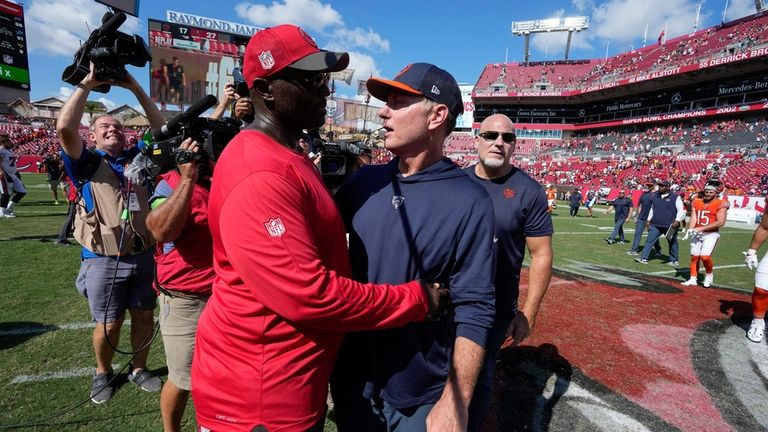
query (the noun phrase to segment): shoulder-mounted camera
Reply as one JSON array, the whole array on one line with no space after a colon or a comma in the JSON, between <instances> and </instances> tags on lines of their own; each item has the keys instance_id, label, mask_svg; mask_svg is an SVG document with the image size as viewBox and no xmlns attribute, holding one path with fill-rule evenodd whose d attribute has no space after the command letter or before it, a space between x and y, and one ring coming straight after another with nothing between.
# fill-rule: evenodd
<instances>
[{"instance_id":1,"label":"shoulder-mounted camera","mask_svg":"<svg viewBox=\"0 0 768 432\"><path fill-rule=\"evenodd\" d=\"M90 73L90 62L94 63L94 72L97 80L107 82L122 82L126 80L127 71L124 65L129 64L138 67L144 67L151 59L151 54L144 40L139 36L135 34L131 36L117 30L126 21L126 14L119 12L114 14L107 12L102 19L102 25L91 33L88 39L75 54L73 64L66 67L62 75L63 80L72 85L77 85ZM105 93L110 89L110 84L103 84L92 90Z\"/></svg>"},{"instance_id":2,"label":"shoulder-mounted camera","mask_svg":"<svg viewBox=\"0 0 768 432\"><path fill-rule=\"evenodd\" d=\"M148 157L155 165L159 166L162 173L175 167L177 163L185 163L195 160L217 160L221 153L232 138L240 131L239 122L233 119L215 120L199 117L204 112L217 104L217 100L212 94L207 96L193 104L189 109L173 118L166 125L152 131L153 141L147 150ZM199 144L200 153L193 153L181 150L180 146L187 138L191 138Z\"/></svg>"},{"instance_id":3,"label":"shoulder-mounted camera","mask_svg":"<svg viewBox=\"0 0 768 432\"><path fill-rule=\"evenodd\" d=\"M372 155L372 149L364 144L362 141L358 142L339 141L337 142L324 142L317 138L314 143L320 154L320 171L326 184L332 188L341 184L357 165L359 155Z\"/></svg>"}]
</instances>

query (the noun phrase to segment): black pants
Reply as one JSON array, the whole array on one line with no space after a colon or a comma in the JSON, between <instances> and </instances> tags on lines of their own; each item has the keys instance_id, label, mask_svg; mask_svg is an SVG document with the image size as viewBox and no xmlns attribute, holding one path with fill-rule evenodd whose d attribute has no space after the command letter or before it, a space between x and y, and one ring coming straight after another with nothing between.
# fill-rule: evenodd
<instances>
[{"instance_id":1,"label":"black pants","mask_svg":"<svg viewBox=\"0 0 768 432\"><path fill-rule=\"evenodd\" d=\"M66 241L69 236L72 232L73 228L73 223L75 215L77 203L69 201L68 206L67 215L59 233L57 240L60 241Z\"/></svg>"},{"instance_id":2,"label":"black pants","mask_svg":"<svg viewBox=\"0 0 768 432\"><path fill-rule=\"evenodd\" d=\"M570 206L570 213L569 211L570 216L576 216L578 212L579 208L579 206Z\"/></svg>"}]
</instances>

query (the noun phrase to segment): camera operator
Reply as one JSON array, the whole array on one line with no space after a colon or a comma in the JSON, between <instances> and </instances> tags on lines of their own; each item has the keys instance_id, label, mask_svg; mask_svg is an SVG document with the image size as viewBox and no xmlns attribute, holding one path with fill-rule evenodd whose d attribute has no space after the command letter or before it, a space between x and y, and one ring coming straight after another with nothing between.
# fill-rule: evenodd
<instances>
[{"instance_id":1,"label":"camera operator","mask_svg":"<svg viewBox=\"0 0 768 432\"><path fill-rule=\"evenodd\" d=\"M296 148L303 129L320 127L324 122L326 99L329 95L328 72L344 70L349 62L348 54L320 50L308 34L294 25L280 25L254 33L247 46L243 71L256 109L254 122L233 139L218 158L209 201L209 224L212 231L215 275L213 292L200 318L192 367L192 393L200 430L235 431L273 430L323 431L329 375L342 340L346 331L387 328L434 317L444 312L448 291L419 281L396 285L376 285L352 281L343 223L333 201L311 161Z\"/></svg>"},{"instance_id":2,"label":"camera operator","mask_svg":"<svg viewBox=\"0 0 768 432\"><path fill-rule=\"evenodd\" d=\"M208 202L213 164L209 158L201 162L195 160L185 163L179 163L177 169L161 174L154 194L150 200L151 210L146 220L147 226L157 242L155 256L160 308L160 324L168 369L168 378L161 392L160 405L164 431L181 431L181 422L191 388L190 381L190 372L198 319L210 295L214 277L212 241L208 223ZM183 151L198 153L198 143L188 137L179 147Z\"/></svg>"},{"instance_id":3,"label":"camera operator","mask_svg":"<svg viewBox=\"0 0 768 432\"><path fill-rule=\"evenodd\" d=\"M65 178L64 170L64 166L63 162L57 153L51 153L53 154L46 155L43 161L46 171L48 184L53 196L55 205L59 205L58 196L58 189L60 185L65 195L68 193L67 188L67 183L61 181Z\"/></svg>"},{"instance_id":4,"label":"camera operator","mask_svg":"<svg viewBox=\"0 0 768 432\"><path fill-rule=\"evenodd\" d=\"M235 85L229 82L225 86L224 93L212 115L208 118L215 120L221 119L226 109L234 104L232 117L241 122L240 128L246 128L254 120L254 107L250 98L241 96L237 93Z\"/></svg>"},{"instance_id":5,"label":"camera operator","mask_svg":"<svg viewBox=\"0 0 768 432\"><path fill-rule=\"evenodd\" d=\"M83 247L81 254L82 261L76 284L78 289L88 300L91 314L98 323L92 335L96 361L96 373L91 384L91 401L98 404L106 402L114 393L112 362L127 308L131 316L131 344L135 352L150 340L154 322L153 314L156 298L152 285L154 264L152 250L154 242L144 222L148 213L149 190L146 185L134 184L124 176L124 167L138 152L137 148L124 149L125 137L121 123L115 117L104 115L91 119L90 136L96 147L88 150L78 132L88 96L93 89L106 83L96 79L92 63L90 72L75 88L61 110L57 123L57 132L64 152L63 158L66 171L79 190L77 213L74 222L74 237ZM148 347L135 355L128 379L145 391L159 391L163 382L145 369L148 353ZM152 126L159 129L165 122L163 116L133 77L127 72L125 81L108 83L131 90L144 109Z\"/></svg>"}]
</instances>

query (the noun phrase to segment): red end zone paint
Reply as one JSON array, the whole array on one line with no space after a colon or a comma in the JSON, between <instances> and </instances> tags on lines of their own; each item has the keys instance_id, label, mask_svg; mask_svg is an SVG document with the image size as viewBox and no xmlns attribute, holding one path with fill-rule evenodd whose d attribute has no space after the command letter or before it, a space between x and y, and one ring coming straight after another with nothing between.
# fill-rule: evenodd
<instances>
[{"instance_id":1,"label":"red end zone paint","mask_svg":"<svg viewBox=\"0 0 768 432\"><path fill-rule=\"evenodd\" d=\"M733 429L713 402L709 392L700 382L694 369L691 348L695 330L706 322L731 317L733 304L743 310L750 302L750 295L718 289L682 286L675 280L621 271L640 283L639 287L617 286L568 273L561 273L553 278L535 325L534 334L524 344L535 346L548 343L556 346L560 354L585 375L660 417L666 422L682 430L701 431L725 431ZM520 280L523 285L527 284L527 271Z\"/></svg>"}]
</instances>

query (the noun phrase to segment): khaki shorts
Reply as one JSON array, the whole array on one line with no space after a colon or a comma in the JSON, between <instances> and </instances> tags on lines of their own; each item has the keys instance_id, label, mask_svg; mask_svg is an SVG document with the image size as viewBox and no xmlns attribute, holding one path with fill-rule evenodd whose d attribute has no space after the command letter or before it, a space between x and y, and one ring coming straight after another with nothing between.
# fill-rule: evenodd
<instances>
[{"instance_id":1,"label":"khaki shorts","mask_svg":"<svg viewBox=\"0 0 768 432\"><path fill-rule=\"evenodd\" d=\"M168 378L179 388L185 390L191 390L190 373L195 343L195 336L199 318L208 300L208 296L197 296L190 294L184 294L184 297L171 297L161 293L159 297L160 309L160 327L165 351L168 370Z\"/></svg>"}]
</instances>

